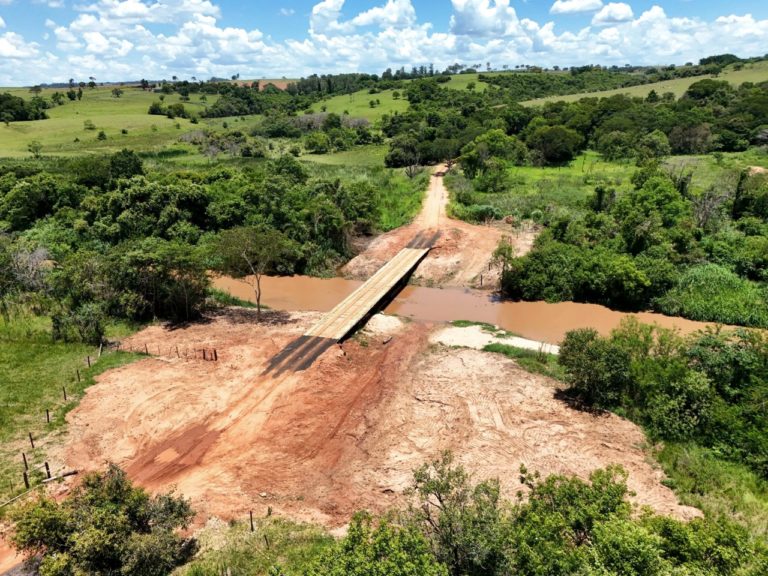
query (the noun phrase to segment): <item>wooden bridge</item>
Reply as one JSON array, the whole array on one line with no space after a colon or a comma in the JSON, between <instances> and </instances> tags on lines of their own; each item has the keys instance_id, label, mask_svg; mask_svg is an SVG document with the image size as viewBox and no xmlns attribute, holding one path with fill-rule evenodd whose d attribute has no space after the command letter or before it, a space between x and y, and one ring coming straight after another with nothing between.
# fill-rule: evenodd
<instances>
[{"instance_id":1,"label":"wooden bridge","mask_svg":"<svg viewBox=\"0 0 768 576\"><path fill-rule=\"evenodd\" d=\"M412 241L362 285L329 312L302 336L295 340L271 360L267 368L266 373L274 371L281 373L287 370L299 371L308 368L323 352L349 335L371 315L385 298L393 293L395 289L417 266L426 255L439 237L439 232L428 238L424 233L419 233Z\"/></svg>"}]
</instances>

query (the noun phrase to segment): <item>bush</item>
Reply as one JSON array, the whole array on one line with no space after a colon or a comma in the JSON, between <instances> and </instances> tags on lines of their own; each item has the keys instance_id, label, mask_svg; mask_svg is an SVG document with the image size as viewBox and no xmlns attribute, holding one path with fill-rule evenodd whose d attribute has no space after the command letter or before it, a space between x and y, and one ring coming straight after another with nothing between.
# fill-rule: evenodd
<instances>
[{"instance_id":1,"label":"bush","mask_svg":"<svg viewBox=\"0 0 768 576\"><path fill-rule=\"evenodd\" d=\"M655 308L668 315L681 315L694 320L717 322L747 326L768 327L768 295L765 288L755 283L741 278L726 268L713 264L705 264L692 267L682 275L676 286L655 301Z\"/></svg>"},{"instance_id":2,"label":"bush","mask_svg":"<svg viewBox=\"0 0 768 576\"><path fill-rule=\"evenodd\" d=\"M68 498L59 503L44 497L30 502L15 510L13 516L16 522L11 539L12 544L30 558L40 556L40 574L62 576L73 574L90 574L94 575L129 574L139 576L164 576L189 559L195 549L195 543L176 534L177 528L186 528L193 516L193 512L186 501L171 494L161 494L151 497L142 489L133 487L123 471L111 464L105 472L88 474Z\"/></svg>"}]
</instances>

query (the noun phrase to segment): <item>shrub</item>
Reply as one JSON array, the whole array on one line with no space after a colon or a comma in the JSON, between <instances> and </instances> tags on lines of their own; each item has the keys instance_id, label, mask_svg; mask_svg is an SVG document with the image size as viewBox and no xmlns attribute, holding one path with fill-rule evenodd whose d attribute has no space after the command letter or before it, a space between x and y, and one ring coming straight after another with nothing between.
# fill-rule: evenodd
<instances>
[{"instance_id":1,"label":"shrub","mask_svg":"<svg viewBox=\"0 0 768 576\"><path fill-rule=\"evenodd\" d=\"M655 301L656 308L667 315L681 315L694 320L708 321L759 327L768 327L768 296L765 289L758 284L742 279L733 272L721 266L713 264L705 264L692 267L682 275L676 286Z\"/></svg>"}]
</instances>

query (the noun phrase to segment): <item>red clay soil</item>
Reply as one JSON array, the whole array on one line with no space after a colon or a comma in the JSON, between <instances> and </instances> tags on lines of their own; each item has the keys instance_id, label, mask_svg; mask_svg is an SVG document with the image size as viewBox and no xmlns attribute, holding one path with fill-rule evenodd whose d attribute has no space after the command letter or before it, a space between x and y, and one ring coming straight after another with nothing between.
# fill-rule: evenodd
<instances>
[{"instance_id":1,"label":"red clay soil","mask_svg":"<svg viewBox=\"0 0 768 576\"><path fill-rule=\"evenodd\" d=\"M508 236L515 246L519 256L529 252L536 235L535 230L515 231L508 225L480 226L448 218L446 211L449 195L443 181L445 166L438 166L432 176L422 211L412 223L379 236L372 240L365 250L342 268L342 273L349 278L366 279L387 262L422 230L439 231L441 235L434 248L414 273L413 280L416 284L435 286L481 288L480 274L484 275L481 286L489 289L497 287L497 271L488 269L493 252L503 236Z\"/></svg>"},{"instance_id":2,"label":"red clay soil","mask_svg":"<svg viewBox=\"0 0 768 576\"><path fill-rule=\"evenodd\" d=\"M165 354L104 373L69 417L69 435L62 455L68 466L84 470L100 468L107 459L124 466L134 480L154 491L174 487L191 500L202 522L211 516L230 518L265 513L269 506L280 513L333 526L343 526L356 509L381 511L400 502L415 467L439 455L441 450L452 449L478 478L498 476L509 498L517 491L517 472L521 463L542 473L574 473L585 477L595 468L618 462L627 468L637 502L684 518L696 512L678 505L672 492L660 484L661 474L648 463L641 447L645 439L639 428L615 416L594 416L573 410L555 397L552 381L524 372L511 360L487 353L429 346L430 325L410 323L393 337L369 332L327 352L307 371L272 377L260 375L270 357L317 319L315 314L274 315L270 324L255 324L246 312L233 313L175 331L152 326L126 341L127 345ZM217 348L218 363L183 357L185 350Z\"/></svg>"}]
</instances>

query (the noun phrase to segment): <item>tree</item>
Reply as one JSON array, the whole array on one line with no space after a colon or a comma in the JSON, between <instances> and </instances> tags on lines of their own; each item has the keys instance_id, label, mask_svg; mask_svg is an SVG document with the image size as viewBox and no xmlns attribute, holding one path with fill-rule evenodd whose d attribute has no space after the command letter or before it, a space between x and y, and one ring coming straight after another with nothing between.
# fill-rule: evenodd
<instances>
[{"instance_id":1,"label":"tree","mask_svg":"<svg viewBox=\"0 0 768 576\"><path fill-rule=\"evenodd\" d=\"M36 140L29 143L27 147L29 152L36 158L40 157L42 149L42 144Z\"/></svg>"},{"instance_id":2,"label":"tree","mask_svg":"<svg viewBox=\"0 0 768 576\"><path fill-rule=\"evenodd\" d=\"M553 165L561 165L570 162L583 144L583 137L577 132L564 126L558 125L554 126L543 126L539 128L532 134L528 140L528 145L533 149L540 153L543 163Z\"/></svg>"},{"instance_id":3,"label":"tree","mask_svg":"<svg viewBox=\"0 0 768 576\"><path fill-rule=\"evenodd\" d=\"M309 576L449 576L446 568L435 560L423 535L414 526L400 526L386 519L382 519L375 523L372 517L365 513L358 513L353 518L346 536L317 560L305 574Z\"/></svg>"},{"instance_id":4,"label":"tree","mask_svg":"<svg viewBox=\"0 0 768 576\"><path fill-rule=\"evenodd\" d=\"M179 536L174 530L187 527L194 514L187 501L172 494L149 495L141 488L134 487L120 468L111 463L105 472L88 474L68 498L60 502L43 496L15 510L14 517L16 522L11 540L15 548L31 560L36 557L40 560L39 573L49 576L65 576L75 574L90 574L96 576L109 576L117 574L130 574L138 576L164 576L189 559L195 551L196 541Z\"/></svg>"},{"instance_id":5,"label":"tree","mask_svg":"<svg viewBox=\"0 0 768 576\"><path fill-rule=\"evenodd\" d=\"M217 247L220 258L220 271L236 278L243 278L254 290L257 307L257 319L261 319L261 280L263 275L272 272L277 271L284 262L291 259L297 250L294 243L278 230L265 225L259 226L234 228L221 233Z\"/></svg>"},{"instance_id":6,"label":"tree","mask_svg":"<svg viewBox=\"0 0 768 576\"><path fill-rule=\"evenodd\" d=\"M123 94L124 93L122 89L118 87L114 87L111 92L113 97L116 98L120 98Z\"/></svg>"}]
</instances>

